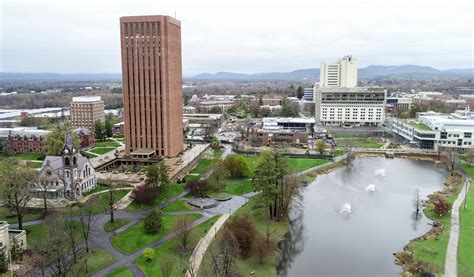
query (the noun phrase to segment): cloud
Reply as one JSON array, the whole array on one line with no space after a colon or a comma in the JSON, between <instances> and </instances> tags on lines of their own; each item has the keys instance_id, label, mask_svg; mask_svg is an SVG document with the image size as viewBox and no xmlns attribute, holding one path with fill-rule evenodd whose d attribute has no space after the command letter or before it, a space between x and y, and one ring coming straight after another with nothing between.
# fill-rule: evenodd
<instances>
[{"instance_id":1,"label":"cloud","mask_svg":"<svg viewBox=\"0 0 474 277\"><path fill-rule=\"evenodd\" d=\"M120 72L119 17L127 15L156 14L175 15L182 21L183 73L189 75L205 72L230 71L244 72L275 71L286 71L303 68L318 67L321 61L332 61L346 54L351 54L358 58L361 66L373 64L417 64L433 66L438 68L473 67L473 5L468 1L375 1L267 1L173 1L169 0L151 1L40 1L21 1L6 0L1 3L0 71L17 72Z\"/></svg>"}]
</instances>

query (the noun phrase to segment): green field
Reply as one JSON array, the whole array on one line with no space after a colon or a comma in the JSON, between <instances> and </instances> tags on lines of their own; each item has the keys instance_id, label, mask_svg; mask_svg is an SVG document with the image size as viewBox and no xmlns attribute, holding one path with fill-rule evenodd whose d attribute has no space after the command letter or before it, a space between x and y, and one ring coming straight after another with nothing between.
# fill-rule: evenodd
<instances>
[{"instance_id":1,"label":"green field","mask_svg":"<svg viewBox=\"0 0 474 277\"><path fill-rule=\"evenodd\" d=\"M30 160L41 161L45 159L46 155L42 153L16 153L14 157L21 160Z\"/></svg>"},{"instance_id":2,"label":"green field","mask_svg":"<svg viewBox=\"0 0 474 277\"><path fill-rule=\"evenodd\" d=\"M122 266L104 275L104 277L133 277L133 273L125 266Z\"/></svg>"},{"instance_id":3,"label":"green field","mask_svg":"<svg viewBox=\"0 0 474 277\"><path fill-rule=\"evenodd\" d=\"M155 256L151 261L147 262L144 260L143 255L139 256L135 261L137 265L145 274L145 276L155 277L156 276L162 276L160 268L164 260L169 260L174 262L173 270L171 275L176 277L183 276L183 267L188 260L189 256L179 251L179 241L176 239L172 239L155 248ZM220 216L215 216L210 219L202 223L194 228L192 234L191 248L194 248L200 238L204 236L211 227Z\"/></svg>"},{"instance_id":4,"label":"green field","mask_svg":"<svg viewBox=\"0 0 474 277\"><path fill-rule=\"evenodd\" d=\"M96 141L95 143L95 147L111 147L116 148L120 146L120 144L114 141Z\"/></svg>"},{"instance_id":5,"label":"green field","mask_svg":"<svg viewBox=\"0 0 474 277\"><path fill-rule=\"evenodd\" d=\"M102 155L112 151L116 149L112 147L107 147L109 148L94 148L88 151L95 154Z\"/></svg>"},{"instance_id":6,"label":"green field","mask_svg":"<svg viewBox=\"0 0 474 277\"><path fill-rule=\"evenodd\" d=\"M474 188L472 182L467 196L467 209L464 209L464 205L462 205L459 211L460 213L460 236L458 244L458 276L463 277L474 276ZM466 165L462 166L472 179L474 179L474 167L469 167Z\"/></svg>"},{"instance_id":7,"label":"green field","mask_svg":"<svg viewBox=\"0 0 474 277\"><path fill-rule=\"evenodd\" d=\"M95 205L91 206L90 209L91 209L93 214L98 214L106 212L109 206L109 192L105 192L97 195L92 196L87 202L91 201L95 201ZM125 190L114 190L113 193L113 197L115 201L116 202L120 201L130 190L131 189L127 189ZM75 214L78 211L74 211Z\"/></svg>"},{"instance_id":8,"label":"green field","mask_svg":"<svg viewBox=\"0 0 474 277\"><path fill-rule=\"evenodd\" d=\"M143 207L139 204L135 202L133 202L129 205L127 206L126 210L132 212L153 207L159 204L168 199L178 195L179 194L184 191L186 184L183 183L179 184L172 182L167 186L165 191L159 194L159 195L152 203L145 205L143 205Z\"/></svg>"},{"instance_id":9,"label":"green field","mask_svg":"<svg viewBox=\"0 0 474 277\"><path fill-rule=\"evenodd\" d=\"M349 138L345 139L336 139L337 147L344 147L344 145L351 143L353 147L358 148L367 148L376 149L380 148L385 144L373 140L368 138Z\"/></svg>"},{"instance_id":10,"label":"green field","mask_svg":"<svg viewBox=\"0 0 474 277\"><path fill-rule=\"evenodd\" d=\"M131 222L132 222L132 219L130 218L114 218L114 223L111 223L109 219L104 225L104 231L109 232L111 232L118 229L119 228L126 225Z\"/></svg>"},{"instance_id":11,"label":"green field","mask_svg":"<svg viewBox=\"0 0 474 277\"><path fill-rule=\"evenodd\" d=\"M187 204L187 200L177 200L164 208L162 211L165 212L173 212L190 210L192 208Z\"/></svg>"},{"instance_id":12,"label":"green field","mask_svg":"<svg viewBox=\"0 0 474 277\"><path fill-rule=\"evenodd\" d=\"M97 184L95 188L90 190L87 192L83 193L83 196L85 196L101 191L108 190L109 188L110 187L104 184L105 183L97 182Z\"/></svg>"},{"instance_id":13,"label":"green field","mask_svg":"<svg viewBox=\"0 0 474 277\"><path fill-rule=\"evenodd\" d=\"M46 229L44 223L40 223L42 224L38 224L27 226L26 225L23 229L27 231L27 245L30 249L35 247L44 239L47 234L46 233ZM73 222L77 227L78 228L74 228L74 233L75 232L77 236L79 236L81 231L81 226L79 222Z\"/></svg>"},{"instance_id":14,"label":"green field","mask_svg":"<svg viewBox=\"0 0 474 277\"><path fill-rule=\"evenodd\" d=\"M40 219L44 217L43 210L41 209L30 209L23 217L23 222L29 221L36 220ZM11 215L6 207L0 207L0 221L6 221L9 223L16 223L18 222L16 214L13 214L13 216L9 216Z\"/></svg>"},{"instance_id":15,"label":"green field","mask_svg":"<svg viewBox=\"0 0 474 277\"><path fill-rule=\"evenodd\" d=\"M125 254L129 254L134 252L148 245L153 242L158 240L165 235L169 233L172 229L174 224L179 217L174 215L163 216L163 227L162 231L156 234L149 234L145 232L144 226L144 222L142 221L134 225L122 232L112 237L112 245L117 249ZM203 215L193 214L191 215L187 215L191 220L196 220Z\"/></svg>"},{"instance_id":16,"label":"green field","mask_svg":"<svg viewBox=\"0 0 474 277\"><path fill-rule=\"evenodd\" d=\"M90 276L94 273L102 269L115 262L116 260L115 256L111 253L102 249L98 248L90 249L90 253L88 253L87 261L87 273L85 272L86 268L85 268L84 264L80 263L73 265L73 268L69 272L71 273L66 276Z\"/></svg>"},{"instance_id":17,"label":"green field","mask_svg":"<svg viewBox=\"0 0 474 277\"><path fill-rule=\"evenodd\" d=\"M253 187L252 180L250 179L226 179L224 182L224 187L223 191L230 194L235 195L239 195L251 192L254 190Z\"/></svg>"}]
</instances>

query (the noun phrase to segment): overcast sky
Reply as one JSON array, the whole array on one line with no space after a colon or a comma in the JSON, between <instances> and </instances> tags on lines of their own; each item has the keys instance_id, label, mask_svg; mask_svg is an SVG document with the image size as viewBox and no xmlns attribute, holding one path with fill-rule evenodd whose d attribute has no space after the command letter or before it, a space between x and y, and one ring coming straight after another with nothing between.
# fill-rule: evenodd
<instances>
[{"instance_id":1,"label":"overcast sky","mask_svg":"<svg viewBox=\"0 0 474 277\"><path fill-rule=\"evenodd\" d=\"M474 1L464 0L439 1L435 0L374 0L360 1L318 0L299 2L290 0L188 1L154 0L116 1L22 0L0 0L0 52L0 72L117 73L121 71L119 33L119 16L160 14L174 16L175 12L182 25L183 70L185 76L206 72L230 71L247 73L292 70L318 67L321 61L333 61L349 53L359 59L359 68L374 64L392 65L411 64L426 65L441 69L473 67L474 53Z\"/></svg>"}]
</instances>

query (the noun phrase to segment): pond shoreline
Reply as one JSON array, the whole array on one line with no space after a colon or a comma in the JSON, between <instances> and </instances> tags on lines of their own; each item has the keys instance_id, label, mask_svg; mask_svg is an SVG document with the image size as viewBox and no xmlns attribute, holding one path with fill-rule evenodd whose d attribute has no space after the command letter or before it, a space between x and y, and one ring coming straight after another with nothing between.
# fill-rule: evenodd
<instances>
[{"instance_id":1,"label":"pond shoreline","mask_svg":"<svg viewBox=\"0 0 474 277\"><path fill-rule=\"evenodd\" d=\"M318 176L329 174L347 165L344 160L339 162L330 164L318 170L309 173L301 177L302 185L303 187L307 187L310 183L315 181ZM428 161L433 163L438 168L450 171L446 161L441 161L434 157L430 156L425 157L417 155L411 155L407 154L396 158L419 161ZM283 239L279 241L277 245L280 252L280 256L276 266L277 276L282 276L284 247L287 242L288 238L291 234L292 222L289 221L288 230ZM443 189L431 193L423 205L423 212L426 218L433 222L436 220L426 215L425 210L428 203L433 200L433 195L437 195L447 193L445 192L452 187L446 186L447 180L449 176L447 176L445 180ZM411 241L423 239L439 232L443 230L443 226L433 224L433 227L424 234L415 238L410 240ZM399 259L399 253L408 253L411 255L407 248L408 244L406 244L401 252L393 253L394 257L394 264L401 266L405 275L405 263ZM382 157L385 155L379 154L368 154L364 153L360 154L355 153L355 159L370 157ZM405 256L405 254L401 254L401 256Z\"/></svg>"}]
</instances>

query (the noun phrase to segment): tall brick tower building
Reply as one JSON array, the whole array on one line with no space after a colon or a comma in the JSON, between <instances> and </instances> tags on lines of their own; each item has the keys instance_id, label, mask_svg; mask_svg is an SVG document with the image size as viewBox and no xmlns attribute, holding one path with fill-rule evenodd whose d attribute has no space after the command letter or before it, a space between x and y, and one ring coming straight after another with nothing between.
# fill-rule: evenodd
<instances>
[{"instance_id":1,"label":"tall brick tower building","mask_svg":"<svg viewBox=\"0 0 474 277\"><path fill-rule=\"evenodd\" d=\"M124 115L125 127L126 154L143 158L161 156L175 156L183 150L182 103L182 72L181 49L181 32L180 21L168 16L130 16L120 18L122 67Z\"/></svg>"}]
</instances>

